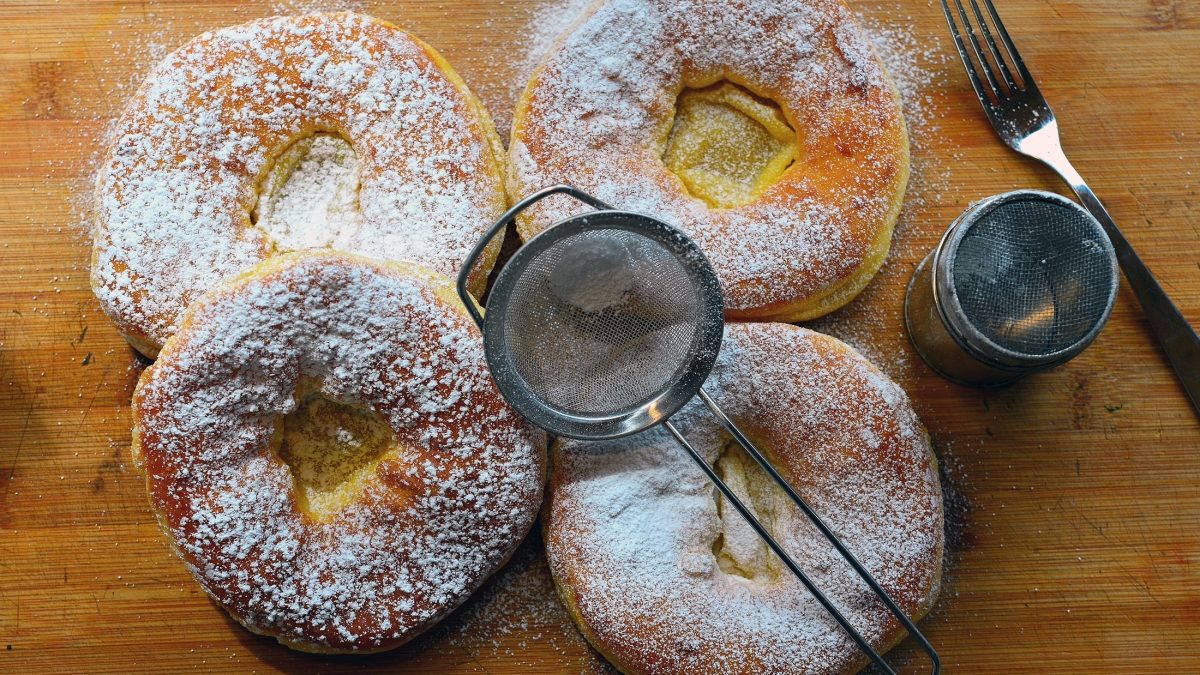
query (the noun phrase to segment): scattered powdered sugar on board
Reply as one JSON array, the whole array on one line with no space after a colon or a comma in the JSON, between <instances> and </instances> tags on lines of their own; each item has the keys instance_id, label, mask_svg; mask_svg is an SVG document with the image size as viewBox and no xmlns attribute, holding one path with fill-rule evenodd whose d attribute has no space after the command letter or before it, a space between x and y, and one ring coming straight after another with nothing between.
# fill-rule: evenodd
<instances>
[{"instance_id":1,"label":"scattered powdered sugar on board","mask_svg":"<svg viewBox=\"0 0 1200 675\"><path fill-rule=\"evenodd\" d=\"M903 210L897 225L892 251L907 256L913 253L908 247L913 237L907 236L913 226L914 211L938 199L949 182L949 169L933 151L930 142L940 131L938 123L938 105L932 89L940 82L941 67L948 63L949 57L942 48L939 35L917 34L912 27L912 17L893 12L888 14L887 22L865 15L858 18L874 48L894 81L900 94L910 142L910 177Z\"/></svg>"},{"instance_id":2,"label":"scattered powdered sugar on board","mask_svg":"<svg viewBox=\"0 0 1200 675\"><path fill-rule=\"evenodd\" d=\"M535 527L504 569L493 577L455 613L412 644L412 650L451 649L465 652L477 672L490 672L484 661L502 659L505 663L546 672L578 672L584 675L612 675L618 671L594 651L578 631L558 597L549 569L539 528ZM531 643L548 644L554 654L534 656L528 650Z\"/></svg>"},{"instance_id":3,"label":"scattered powdered sugar on board","mask_svg":"<svg viewBox=\"0 0 1200 675\"><path fill-rule=\"evenodd\" d=\"M302 14L321 11L327 12L336 11L367 12L370 4L364 0L273 0L266 4L269 9L268 14Z\"/></svg>"}]
</instances>

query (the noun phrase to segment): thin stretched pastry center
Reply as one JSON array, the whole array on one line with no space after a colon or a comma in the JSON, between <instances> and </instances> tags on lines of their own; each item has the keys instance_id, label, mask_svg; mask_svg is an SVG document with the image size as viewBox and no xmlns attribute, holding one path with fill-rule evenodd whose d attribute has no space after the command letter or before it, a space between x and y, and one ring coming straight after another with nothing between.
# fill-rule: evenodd
<instances>
[{"instance_id":1,"label":"thin stretched pastry center","mask_svg":"<svg viewBox=\"0 0 1200 675\"><path fill-rule=\"evenodd\" d=\"M333 247L340 248L339 243L357 231L361 218L359 195L361 166L358 156L349 142L337 135L321 133L295 140L281 153L260 186L258 202L251 215L251 220L272 239L277 252Z\"/></svg>"},{"instance_id":2,"label":"thin stretched pastry center","mask_svg":"<svg viewBox=\"0 0 1200 675\"><path fill-rule=\"evenodd\" d=\"M663 157L664 164L680 178L690 194L717 208L731 208L750 202L775 182L796 159L796 134L777 105L732 82L724 81L705 87L685 89L677 98L675 117Z\"/></svg>"},{"instance_id":3,"label":"thin stretched pastry center","mask_svg":"<svg viewBox=\"0 0 1200 675\"><path fill-rule=\"evenodd\" d=\"M714 495L718 516L718 534L711 547L719 568L725 573L755 581L770 581L780 574L780 564L766 544L721 493L714 487ZM716 472L774 537L786 506L787 497L758 464L733 440L729 439L714 465Z\"/></svg>"},{"instance_id":4,"label":"thin stretched pastry center","mask_svg":"<svg viewBox=\"0 0 1200 675\"><path fill-rule=\"evenodd\" d=\"M395 445L393 431L380 416L364 407L336 401L314 389L307 392L297 392L297 407L283 418L279 439L278 454L290 468L295 482L296 494L301 510L318 520L328 520L351 504L365 488L367 481L386 452Z\"/></svg>"}]
</instances>

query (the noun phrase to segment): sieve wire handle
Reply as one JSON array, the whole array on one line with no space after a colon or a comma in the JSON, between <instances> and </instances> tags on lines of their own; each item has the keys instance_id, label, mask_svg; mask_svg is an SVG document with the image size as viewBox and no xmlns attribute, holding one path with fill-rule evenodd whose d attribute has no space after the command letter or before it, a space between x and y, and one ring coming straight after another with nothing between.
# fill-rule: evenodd
<instances>
[{"instance_id":1,"label":"sieve wire handle","mask_svg":"<svg viewBox=\"0 0 1200 675\"><path fill-rule=\"evenodd\" d=\"M538 201L555 194L564 194L600 210L612 210L610 206L598 199L578 189L566 184L558 184L536 191L515 204L490 226L484 235L476 244L467 256L458 275L456 287L459 296L479 328L483 330L483 317L474 298L467 289L469 276L482 253L495 236L507 228L519 214Z\"/></svg>"},{"instance_id":2,"label":"sieve wire handle","mask_svg":"<svg viewBox=\"0 0 1200 675\"><path fill-rule=\"evenodd\" d=\"M697 393L723 427L730 433L735 440L764 470L801 510L850 565L893 615L918 642L929 657L934 675L940 673L940 659L932 645L833 531L790 485L706 392L702 387ZM788 568L831 615L869 658L886 673L894 675L894 671L806 574L726 484L669 420L662 423L706 474L709 479Z\"/></svg>"},{"instance_id":3,"label":"sieve wire handle","mask_svg":"<svg viewBox=\"0 0 1200 675\"><path fill-rule=\"evenodd\" d=\"M833 617L864 653L880 668L889 675L896 675L895 671L852 625L849 621L832 602L801 569L798 565L719 476L708 463L669 420L662 423L707 475L710 480L773 551L818 601Z\"/></svg>"}]
</instances>

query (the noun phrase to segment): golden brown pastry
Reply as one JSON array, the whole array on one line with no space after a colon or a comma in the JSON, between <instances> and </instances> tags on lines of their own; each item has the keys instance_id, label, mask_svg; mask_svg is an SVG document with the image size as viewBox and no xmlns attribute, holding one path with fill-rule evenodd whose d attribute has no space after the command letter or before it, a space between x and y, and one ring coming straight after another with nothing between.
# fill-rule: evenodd
<instances>
[{"instance_id":1,"label":"golden brown pastry","mask_svg":"<svg viewBox=\"0 0 1200 675\"><path fill-rule=\"evenodd\" d=\"M223 279L274 255L293 250L328 248L384 259L410 261L453 276L470 247L506 206L502 175L503 153L489 116L445 60L431 47L389 23L354 13L318 13L265 19L200 35L167 57L144 82L117 123L98 184L91 283L106 312L138 350L151 357L176 328L187 304ZM480 291L500 245L496 241L476 271L472 288Z\"/></svg>"},{"instance_id":2,"label":"golden brown pastry","mask_svg":"<svg viewBox=\"0 0 1200 675\"><path fill-rule=\"evenodd\" d=\"M563 38L535 72L516 108L509 157L509 192L515 198L552 183L569 182L618 208L643 212L675 224L696 240L714 265L725 288L727 317L734 319L794 321L814 318L844 305L865 287L884 261L909 174L908 140L896 89L849 10L840 0L647 0L603 0ZM539 204L518 226L527 239L580 207L568 199Z\"/></svg>"},{"instance_id":3,"label":"golden brown pastry","mask_svg":"<svg viewBox=\"0 0 1200 675\"><path fill-rule=\"evenodd\" d=\"M559 439L553 447L551 480L544 522L549 564L561 596L586 638L626 673L853 673L868 661L836 623L739 516L665 430L657 429L602 444ZM939 589L944 541L942 501L935 460L925 431L901 389L848 346L831 337L786 324L731 324L706 389L828 524L914 621L930 610ZM807 519L695 401L672 418L805 571L877 649L886 650L902 638L904 630Z\"/></svg>"},{"instance_id":4,"label":"golden brown pastry","mask_svg":"<svg viewBox=\"0 0 1200 675\"><path fill-rule=\"evenodd\" d=\"M191 304L154 365L145 370L133 399L134 461L144 470L153 508L176 550L205 590L238 621L295 649L324 653L382 651L405 643L450 612L507 560L534 521L540 506L545 468L545 436L508 407L496 389L485 364L481 337L449 280L412 266L321 252L302 252L275 257L209 292Z\"/></svg>"}]
</instances>

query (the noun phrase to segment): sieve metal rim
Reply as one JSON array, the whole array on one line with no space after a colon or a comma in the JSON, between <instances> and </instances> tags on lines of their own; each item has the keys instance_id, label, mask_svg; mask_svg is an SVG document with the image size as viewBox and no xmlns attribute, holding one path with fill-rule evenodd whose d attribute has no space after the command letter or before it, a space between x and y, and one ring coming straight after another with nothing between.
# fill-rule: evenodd
<instances>
[{"instance_id":1,"label":"sieve metal rim","mask_svg":"<svg viewBox=\"0 0 1200 675\"><path fill-rule=\"evenodd\" d=\"M1093 342L1107 322L1113 308L1119 288L1120 273L1115 251L1104 229L1091 213L1075 202L1056 193L1038 190L1022 189L1008 192L985 198L972 205L954 221L944 234L934 252L931 271L934 305L950 336L967 352L985 364L1001 370L1020 371L1050 367L1067 361L1077 355ZM1049 202L1067 209L1082 217L1094 231L1105 250L1109 262L1111 282L1104 310L1086 334L1069 346L1042 356L1033 356L1015 351L996 343L967 320L953 283L953 254L972 225L997 208L1020 201L1038 201ZM943 260L943 253L952 253Z\"/></svg>"},{"instance_id":2,"label":"sieve metal rim","mask_svg":"<svg viewBox=\"0 0 1200 675\"><path fill-rule=\"evenodd\" d=\"M713 367L723 338L724 320L723 293L714 269L697 244L676 228L652 216L628 211L601 209L572 216L546 229L523 244L498 273L488 298L482 328L485 355L495 383L511 406L536 425L559 436L584 440L606 440L634 434L666 420L694 397ZM583 415L564 411L542 401L516 370L508 356L503 324L512 290L529 263L539 254L562 239L596 229L621 229L652 239L689 263L684 266L692 277L697 291L700 316L689 352L693 356L681 364L681 370L665 388L628 411L614 414Z\"/></svg>"}]
</instances>

